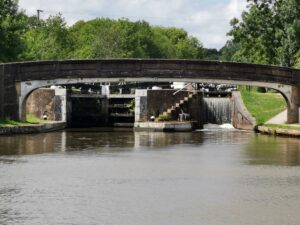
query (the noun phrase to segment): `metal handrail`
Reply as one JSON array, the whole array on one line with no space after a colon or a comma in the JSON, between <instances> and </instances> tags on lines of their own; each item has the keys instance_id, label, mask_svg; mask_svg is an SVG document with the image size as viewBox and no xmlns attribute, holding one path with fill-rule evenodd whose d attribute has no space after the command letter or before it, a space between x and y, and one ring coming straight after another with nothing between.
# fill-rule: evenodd
<instances>
[{"instance_id":1,"label":"metal handrail","mask_svg":"<svg viewBox=\"0 0 300 225\"><path fill-rule=\"evenodd\" d=\"M187 86L192 84L193 83L189 83L187 84L182 88L173 93L174 96L181 91L187 87Z\"/></svg>"}]
</instances>

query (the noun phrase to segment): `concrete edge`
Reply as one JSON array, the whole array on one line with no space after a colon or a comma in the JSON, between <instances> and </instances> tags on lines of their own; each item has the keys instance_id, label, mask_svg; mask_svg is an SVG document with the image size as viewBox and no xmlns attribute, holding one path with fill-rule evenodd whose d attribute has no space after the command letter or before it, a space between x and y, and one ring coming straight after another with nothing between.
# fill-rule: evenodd
<instances>
[{"instance_id":1,"label":"concrete edge","mask_svg":"<svg viewBox=\"0 0 300 225\"><path fill-rule=\"evenodd\" d=\"M234 91L232 92L233 110L232 123L234 127L238 129L249 130L255 130L255 129L257 122L256 120L251 114L248 110L244 103L243 99L239 91Z\"/></svg>"},{"instance_id":2,"label":"concrete edge","mask_svg":"<svg viewBox=\"0 0 300 225\"><path fill-rule=\"evenodd\" d=\"M275 128L275 129L267 127L268 126L257 126L256 129L257 132L264 134L274 135L283 136L300 137L300 130L285 129L281 128Z\"/></svg>"},{"instance_id":3,"label":"concrete edge","mask_svg":"<svg viewBox=\"0 0 300 225\"><path fill-rule=\"evenodd\" d=\"M22 134L41 133L49 132L54 131L61 130L65 128L67 124L65 123L67 122L54 122L52 123L42 124L30 125L26 126L22 126L0 127L0 135L5 135Z\"/></svg>"},{"instance_id":4,"label":"concrete edge","mask_svg":"<svg viewBox=\"0 0 300 225\"><path fill-rule=\"evenodd\" d=\"M141 131L160 132L189 132L194 130L194 126L193 122L189 121L185 121L187 122L135 122L134 127L134 131Z\"/></svg>"}]
</instances>

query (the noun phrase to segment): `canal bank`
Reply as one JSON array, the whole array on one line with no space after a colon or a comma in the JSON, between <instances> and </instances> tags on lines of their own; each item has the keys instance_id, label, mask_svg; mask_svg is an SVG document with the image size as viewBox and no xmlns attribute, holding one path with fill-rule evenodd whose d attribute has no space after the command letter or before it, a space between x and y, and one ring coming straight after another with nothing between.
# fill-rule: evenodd
<instances>
[{"instance_id":1,"label":"canal bank","mask_svg":"<svg viewBox=\"0 0 300 225\"><path fill-rule=\"evenodd\" d=\"M136 131L143 131L162 132L189 132L194 130L196 126L196 123L194 123L191 121L186 121L180 122L176 121L170 122L137 122L133 125L135 126L134 129Z\"/></svg>"},{"instance_id":2,"label":"canal bank","mask_svg":"<svg viewBox=\"0 0 300 225\"><path fill-rule=\"evenodd\" d=\"M300 125L298 124L285 125L273 124L269 124L271 125L266 124L266 125L257 126L255 130L260 133L265 134L279 136L287 136L300 138Z\"/></svg>"},{"instance_id":3,"label":"canal bank","mask_svg":"<svg viewBox=\"0 0 300 225\"><path fill-rule=\"evenodd\" d=\"M0 127L0 135L5 135L22 134L39 133L43 133L61 130L67 127L65 122L60 122L54 121L56 122L51 122L40 124L36 124L17 126L6 126Z\"/></svg>"}]
</instances>

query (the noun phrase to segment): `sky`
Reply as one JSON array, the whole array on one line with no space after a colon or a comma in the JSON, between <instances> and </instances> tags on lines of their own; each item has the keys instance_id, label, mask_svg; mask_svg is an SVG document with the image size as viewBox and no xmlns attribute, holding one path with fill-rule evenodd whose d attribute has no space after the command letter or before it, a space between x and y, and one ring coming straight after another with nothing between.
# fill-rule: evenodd
<instances>
[{"instance_id":1,"label":"sky","mask_svg":"<svg viewBox=\"0 0 300 225\"><path fill-rule=\"evenodd\" d=\"M25 10L28 15L36 15L36 10L40 9L45 11L41 13L41 18L45 19L50 15L54 15L60 12L66 20L69 26L80 20L90 20L99 17L106 17L114 19L123 18L127 18L132 21L143 20L147 21L152 25L159 25L169 27L176 27L185 29L191 35L197 37L206 48L215 48L219 49L224 46L229 37L225 35L230 29L229 21L235 17L239 18L243 10L246 10L246 0L84 0L19 0L19 4L20 8Z\"/></svg>"}]
</instances>

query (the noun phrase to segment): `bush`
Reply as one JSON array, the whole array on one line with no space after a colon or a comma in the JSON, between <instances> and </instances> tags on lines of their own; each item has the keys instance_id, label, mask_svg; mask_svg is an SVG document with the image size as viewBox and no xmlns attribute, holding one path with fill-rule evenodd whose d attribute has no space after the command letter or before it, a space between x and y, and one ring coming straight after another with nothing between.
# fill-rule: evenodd
<instances>
[{"instance_id":1,"label":"bush","mask_svg":"<svg viewBox=\"0 0 300 225\"><path fill-rule=\"evenodd\" d=\"M167 121L171 121L172 119L172 118L169 114L167 115L159 115L158 120L158 121L162 122Z\"/></svg>"}]
</instances>

